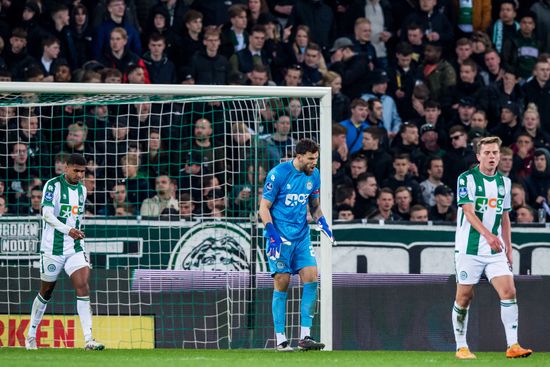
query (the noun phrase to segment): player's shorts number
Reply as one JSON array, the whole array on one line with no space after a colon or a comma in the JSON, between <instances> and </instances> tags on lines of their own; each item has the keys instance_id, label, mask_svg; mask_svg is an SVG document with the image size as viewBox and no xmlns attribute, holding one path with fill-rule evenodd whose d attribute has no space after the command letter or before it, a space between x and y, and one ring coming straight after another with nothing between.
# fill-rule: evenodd
<instances>
[{"instance_id":1,"label":"player's shorts number","mask_svg":"<svg viewBox=\"0 0 550 367\"><path fill-rule=\"evenodd\" d=\"M310 254L312 257L315 257L315 251L313 247L313 245L311 245L309 246Z\"/></svg>"}]
</instances>

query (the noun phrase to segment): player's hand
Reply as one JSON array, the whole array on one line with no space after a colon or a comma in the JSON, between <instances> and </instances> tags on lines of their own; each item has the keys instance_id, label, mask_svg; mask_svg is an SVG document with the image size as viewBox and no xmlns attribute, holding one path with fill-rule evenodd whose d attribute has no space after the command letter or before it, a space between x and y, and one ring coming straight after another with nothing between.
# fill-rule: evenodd
<instances>
[{"instance_id":1,"label":"player's hand","mask_svg":"<svg viewBox=\"0 0 550 367\"><path fill-rule=\"evenodd\" d=\"M502 252L503 248L503 245L499 238L491 233L488 233L488 234L484 236L488 244L493 251L498 252L496 253Z\"/></svg>"},{"instance_id":2,"label":"player's hand","mask_svg":"<svg viewBox=\"0 0 550 367\"><path fill-rule=\"evenodd\" d=\"M506 254L507 260L511 271L513 268L513 257L512 250L510 247L509 251L506 252Z\"/></svg>"},{"instance_id":3,"label":"player's hand","mask_svg":"<svg viewBox=\"0 0 550 367\"><path fill-rule=\"evenodd\" d=\"M84 232L81 231L75 228L71 228L68 234L69 236L75 240L80 240L85 238Z\"/></svg>"},{"instance_id":4,"label":"player's hand","mask_svg":"<svg viewBox=\"0 0 550 367\"><path fill-rule=\"evenodd\" d=\"M281 250L281 245L283 244L283 240L280 236L275 228L272 223L266 223L266 229L268 237L268 245L267 252L269 259L273 260L277 260L280 256Z\"/></svg>"},{"instance_id":5,"label":"player's hand","mask_svg":"<svg viewBox=\"0 0 550 367\"><path fill-rule=\"evenodd\" d=\"M334 239L333 234L324 216L321 216L317 221L318 230L325 234L332 244L334 244Z\"/></svg>"}]
</instances>

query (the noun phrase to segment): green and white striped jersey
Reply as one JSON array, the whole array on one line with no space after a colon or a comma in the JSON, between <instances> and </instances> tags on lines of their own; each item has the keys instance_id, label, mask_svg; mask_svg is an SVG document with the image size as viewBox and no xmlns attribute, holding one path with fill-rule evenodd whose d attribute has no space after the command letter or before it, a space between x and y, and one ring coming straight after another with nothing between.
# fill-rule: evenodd
<instances>
[{"instance_id":1,"label":"green and white striped jersey","mask_svg":"<svg viewBox=\"0 0 550 367\"><path fill-rule=\"evenodd\" d=\"M474 229L466 218L462 209L462 204L473 204L476 215L487 229L502 240L501 229L502 229L501 222L503 211L511 211L511 180L498 172L493 176L484 175L479 169L479 165L459 175L458 180L457 201L458 205L457 228L455 239L455 252L473 255L489 255L494 254L486 240L478 231Z\"/></svg>"},{"instance_id":2,"label":"green and white striped jersey","mask_svg":"<svg viewBox=\"0 0 550 367\"><path fill-rule=\"evenodd\" d=\"M84 211L84 205L87 193L85 186L80 183L73 185L68 183L63 175L48 180L43 190L42 201L42 207L46 206L50 206L54 208L54 214L59 221L72 228L80 229L82 218ZM57 230L43 220L43 228L40 252L51 255L69 255L83 250L83 244L82 240L75 240L69 236Z\"/></svg>"}]
</instances>

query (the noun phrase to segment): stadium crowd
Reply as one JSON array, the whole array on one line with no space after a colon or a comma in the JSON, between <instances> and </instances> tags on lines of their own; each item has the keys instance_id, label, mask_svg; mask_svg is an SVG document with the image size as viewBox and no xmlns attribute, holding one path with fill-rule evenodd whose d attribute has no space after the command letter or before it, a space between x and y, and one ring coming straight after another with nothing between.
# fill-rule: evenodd
<instances>
[{"instance_id":1,"label":"stadium crowd","mask_svg":"<svg viewBox=\"0 0 550 367\"><path fill-rule=\"evenodd\" d=\"M327 86L332 88L332 158L334 218L345 221L362 219L420 221L456 221L456 181L459 174L476 164L475 143L484 136L498 135L503 141L499 171L512 179L512 219L520 224L550 219L550 63L550 0L259 0L237 1L205 0L30 0L25 2L4 0L0 1L0 81L244 85ZM315 115L301 99L269 99L261 110L262 127L257 132L237 118L228 126L219 114L219 103L204 103L192 113L158 113L155 104L147 102L113 106L64 106L33 108L0 107L0 215L39 215L42 185L47 179L61 173L67 153L82 152L89 163L85 183L89 194L85 208L89 215L147 216L172 215L187 219L197 216L246 216L255 211L255 196L260 195L266 172L278 162L292 156L293 145L307 129L297 123ZM173 115L184 116L185 123L172 124Z\"/></svg>"}]
</instances>

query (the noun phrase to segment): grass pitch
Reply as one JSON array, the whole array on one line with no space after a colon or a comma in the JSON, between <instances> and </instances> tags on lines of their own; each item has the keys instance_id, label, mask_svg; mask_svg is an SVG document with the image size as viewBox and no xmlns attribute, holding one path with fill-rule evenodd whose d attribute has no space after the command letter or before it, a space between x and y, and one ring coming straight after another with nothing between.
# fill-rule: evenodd
<instances>
[{"instance_id":1,"label":"grass pitch","mask_svg":"<svg viewBox=\"0 0 550 367\"><path fill-rule=\"evenodd\" d=\"M201 367L231 367L236 366L281 367L326 367L341 367L370 366L377 367L394 366L413 367L432 366L436 367L457 366L538 366L550 366L550 353L534 353L530 358L510 360L506 359L503 352L495 353L477 353L478 360L460 361L455 359L453 352L412 352L390 351L350 351L277 353L273 351L257 350L188 350L177 349L88 351L68 349L43 349L36 351L27 351L22 348L0 348L0 366L5 367L47 366L52 367L85 367L89 366L112 367L130 366L135 367L147 366L172 367L180 366Z\"/></svg>"}]
</instances>

